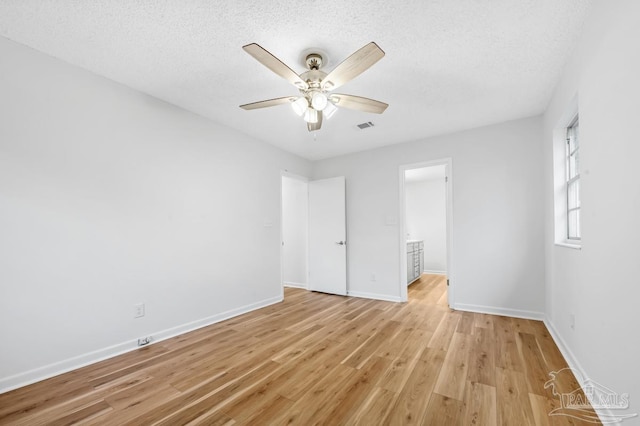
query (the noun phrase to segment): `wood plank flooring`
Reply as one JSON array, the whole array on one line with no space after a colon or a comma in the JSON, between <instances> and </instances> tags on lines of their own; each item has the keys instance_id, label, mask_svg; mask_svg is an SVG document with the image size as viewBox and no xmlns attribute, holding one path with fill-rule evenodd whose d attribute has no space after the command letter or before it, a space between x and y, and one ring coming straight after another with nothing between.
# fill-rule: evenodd
<instances>
[{"instance_id":1,"label":"wood plank flooring","mask_svg":"<svg viewBox=\"0 0 640 426\"><path fill-rule=\"evenodd\" d=\"M0 425L184 425L255 425L316 424L339 425L580 425L580 421L564 416L548 416L548 412L560 403L544 385L550 372L568 367L542 322L449 310L447 306L445 277L425 274L409 288L410 302L403 304L314 293L298 289L284 289L286 301L26 387L0 395ZM561 392L571 392L579 387L571 375L557 384Z\"/></svg>"}]
</instances>

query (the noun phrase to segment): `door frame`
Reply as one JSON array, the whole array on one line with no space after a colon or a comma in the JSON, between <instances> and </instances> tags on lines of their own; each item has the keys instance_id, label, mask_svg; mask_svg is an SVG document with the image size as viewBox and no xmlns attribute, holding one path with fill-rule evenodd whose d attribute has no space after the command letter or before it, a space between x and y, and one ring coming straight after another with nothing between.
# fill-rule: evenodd
<instances>
[{"instance_id":1,"label":"door frame","mask_svg":"<svg viewBox=\"0 0 640 426\"><path fill-rule=\"evenodd\" d=\"M399 290L401 302L405 302L408 300L407 279L406 226L406 206L405 173L408 170L445 165L446 175L445 189L446 197L446 253L447 265L446 272L449 285L447 289L448 303L450 307L455 306L455 273L453 257L453 175L452 160L449 156L445 158L402 165L399 166L399 225L398 229L399 233L400 261L400 286Z\"/></svg>"},{"instance_id":2,"label":"door frame","mask_svg":"<svg viewBox=\"0 0 640 426\"><path fill-rule=\"evenodd\" d=\"M309 178L298 174L292 173L286 170L281 170L280 175L280 204L279 208L280 216L279 220L280 224L280 232L279 236L280 240L279 244L280 248L280 296L283 301L284 298L284 248L283 244L284 234L283 209L283 178L285 177L301 181L307 184L309 183ZM307 280L305 289L308 290L309 282L308 273L309 257L308 246L305 260L307 265L306 282ZM307 189L307 198L308 196L308 187Z\"/></svg>"}]
</instances>

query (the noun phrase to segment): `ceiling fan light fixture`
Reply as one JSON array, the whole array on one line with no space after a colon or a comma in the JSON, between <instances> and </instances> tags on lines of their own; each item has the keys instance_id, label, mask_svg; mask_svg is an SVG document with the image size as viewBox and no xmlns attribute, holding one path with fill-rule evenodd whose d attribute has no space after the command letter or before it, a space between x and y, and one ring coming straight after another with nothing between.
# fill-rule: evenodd
<instances>
[{"instance_id":1,"label":"ceiling fan light fixture","mask_svg":"<svg viewBox=\"0 0 640 426\"><path fill-rule=\"evenodd\" d=\"M292 102L291 105L294 112L299 116L303 116L307 110L309 106L309 104L308 100L304 97L299 97L299 98Z\"/></svg>"},{"instance_id":2,"label":"ceiling fan light fixture","mask_svg":"<svg viewBox=\"0 0 640 426\"><path fill-rule=\"evenodd\" d=\"M312 96L311 103L312 107L316 110L320 111L324 110L328 103L328 99L326 95L324 93L320 92L315 92Z\"/></svg>"},{"instance_id":3,"label":"ceiling fan light fixture","mask_svg":"<svg viewBox=\"0 0 640 426\"><path fill-rule=\"evenodd\" d=\"M312 108L309 108L305 111L304 116L304 120L308 123L314 124L318 122L318 111Z\"/></svg>"},{"instance_id":4,"label":"ceiling fan light fixture","mask_svg":"<svg viewBox=\"0 0 640 426\"><path fill-rule=\"evenodd\" d=\"M333 116L338 109L332 102L328 101L326 106L323 111L323 114L324 118L329 119Z\"/></svg>"}]
</instances>

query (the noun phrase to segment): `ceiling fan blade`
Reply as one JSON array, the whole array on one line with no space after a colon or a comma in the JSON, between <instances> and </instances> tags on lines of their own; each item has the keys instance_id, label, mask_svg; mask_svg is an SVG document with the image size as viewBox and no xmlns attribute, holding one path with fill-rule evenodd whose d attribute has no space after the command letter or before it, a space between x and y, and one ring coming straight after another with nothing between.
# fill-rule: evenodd
<instances>
[{"instance_id":1,"label":"ceiling fan blade","mask_svg":"<svg viewBox=\"0 0 640 426\"><path fill-rule=\"evenodd\" d=\"M272 71L285 79L297 87L302 89L306 89L310 86L303 80L290 68L276 57L256 43L246 45L242 47L244 50L261 63Z\"/></svg>"},{"instance_id":2,"label":"ceiling fan blade","mask_svg":"<svg viewBox=\"0 0 640 426\"><path fill-rule=\"evenodd\" d=\"M322 111L317 111L317 122L315 123L307 123L308 131L310 132L320 130L322 123L323 116Z\"/></svg>"},{"instance_id":3,"label":"ceiling fan blade","mask_svg":"<svg viewBox=\"0 0 640 426\"><path fill-rule=\"evenodd\" d=\"M388 104L372 99L352 95L340 94L331 94L330 99L336 106L360 111L380 114L384 112L388 106Z\"/></svg>"},{"instance_id":4,"label":"ceiling fan blade","mask_svg":"<svg viewBox=\"0 0 640 426\"><path fill-rule=\"evenodd\" d=\"M356 77L368 69L383 57L385 53L376 43L371 42L360 49L347 58L328 74L322 81L323 89L328 90L332 90L340 86Z\"/></svg>"},{"instance_id":5,"label":"ceiling fan blade","mask_svg":"<svg viewBox=\"0 0 640 426\"><path fill-rule=\"evenodd\" d=\"M251 110L256 109L269 107L278 105L292 102L297 98L289 96L290 97L284 97L272 99L241 105L240 104L240 108L247 110Z\"/></svg>"}]
</instances>

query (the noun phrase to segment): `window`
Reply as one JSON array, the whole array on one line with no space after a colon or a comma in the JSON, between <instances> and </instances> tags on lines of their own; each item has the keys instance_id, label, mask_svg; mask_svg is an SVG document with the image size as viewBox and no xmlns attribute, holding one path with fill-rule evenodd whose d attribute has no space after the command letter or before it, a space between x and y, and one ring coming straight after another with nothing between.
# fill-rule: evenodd
<instances>
[{"instance_id":1,"label":"window","mask_svg":"<svg viewBox=\"0 0 640 426\"><path fill-rule=\"evenodd\" d=\"M579 162L579 121L577 116L566 129L566 217L567 223L566 236L568 240L572 241L579 242L581 238L580 223L580 185Z\"/></svg>"},{"instance_id":2,"label":"window","mask_svg":"<svg viewBox=\"0 0 640 426\"><path fill-rule=\"evenodd\" d=\"M552 137L553 183L554 245L579 250L581 249L581 198L580 189L581 183L580 174L580 147L578 94L568 103L565 110L559 118L553 130Z\"/></svg>"}]
</instances>

